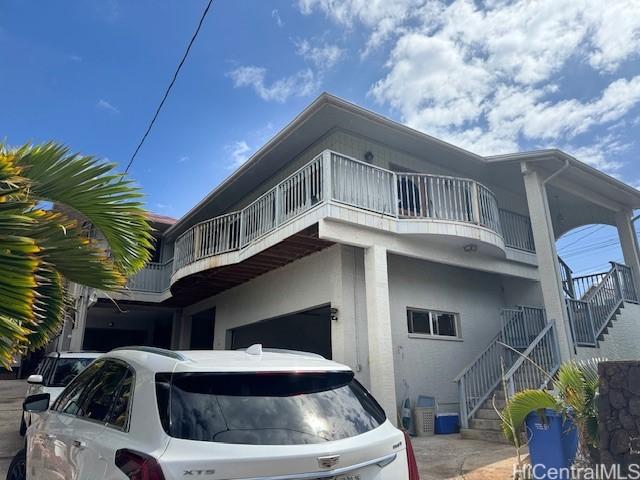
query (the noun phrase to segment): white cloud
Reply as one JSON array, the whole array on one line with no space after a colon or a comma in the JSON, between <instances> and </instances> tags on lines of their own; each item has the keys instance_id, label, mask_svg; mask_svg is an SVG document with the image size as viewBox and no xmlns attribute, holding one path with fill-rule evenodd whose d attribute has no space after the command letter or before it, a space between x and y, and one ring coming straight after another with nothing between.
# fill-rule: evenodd
<instances>
[{"instance_id":1,"label":"white cloud","mask_svg":"<svg viewBox=\"0 0 640 480\"><path fill-rule=\"evenodd\" d=\"M561 148L566 152L598 169L606 171L617 176L617 172L623 167L623 163L613 158L618 154L627 150L632 146L631 143L623 142L618 136L609 135L597 139L591 144L578 147L571 145L566 145Z\"/></svg>"},{"instance_id":2,"label":"white cloud","mask_svg":"<svg viewBox=\"0 0 640 480\"><path fill-rule=\"evenodd\" d=\"M99 99L99 100L96 105L98 108L106 110L112 113L120 113L120 110L109 102L103 99Z\"/></svg>"},{"instance_id":3,"label":"white cloud","mask_svg":"<svg viewBox=\"0 0 640 480\"><path fill-rule=\"evenodd\" d=\"M344 27L351 28L356 21L373 30L363 53L365 55L402 29L405 23L420 13L420 7L427 5L426 0L298 0L299 10L307 16L317 10L323 13Z\"/></svg>"},{"instance_id":4,"label":"white cloud","mask_svg":"<svg viewBox=\"0 0 640 480\"><path fill-rule=\"evenodd\" d=\"M228 73L228 76L233 80L235 88L244 87L252 87L258 96L266 101L272 101L283 102L293 96L307 96L317 89L317 82L311 69L302 70L293 75L276 80L269 84L265 79L267 72L265 68L254 66L242 66Z\"/></svg>"},{"instance_id":5,"label":"white cloud","mask_svg":"<svg viewBox=\"0 0 640 480\"><path fill-rule=\"evenodd\" d=\"M229 169L234 169L242 165L247 160L252 149L244 140L240 140L242 141L237 141L232 144L225 147L225 149L231 158L231 162L229 165Z\"/></svg>"},{"instance_id":6,"label":"white cloud","mask_svg":"<svg viewBox=\"0 0 640 480\"><path fill-rule=\"evenodd\" d=\"M273 9L271 13L272 18L276 21L277 26L281 28L284 26L284 23L279 13L278 9Z\"/></svg>"},{"instance_id":7,"label":"white cloud","mask_svg":"<svg viewBox=\"0 0 640 480\"><path fill-rule=\"evenodd\" d=\"M640 14L631 19L623 12L633 12L639 8L640 2L624 0L601 2L586 0L566 0L560 8L554 0L487 2L483 11L472 0L456 0L449 4L434 2L416 9L406 10L405 20L389 38L395 38L387 63L387 74L372 85L370 93L378 102L391 106L409 125L481 154L497 154L517 150L522 141L539 142L553 141L584 157L588 161L610 171L618 169L618 163L605 159L621 149L616 142L601 140L590 146L571 147L572 139L598 126L620 122L624 116L640 103L640 76L613 79L598 93L589 98L575 98L560 89L561 76L570 61L597 69L592 75L597 78L599 72L614 72L624 61L636 57L639 49L627 47L639 43ZM301 4L302 11L319 8L339 22L358 19L357 14L328 9L329 1L303 0ZM380 33L372 22L380 13L369 12L366 20L358 20L371 28L371 39ZM616 37L611 30L616 23L615 11L621 23L620 36ZM618 48L621 38L626 45Z\"/></svg>"},{"instance_id":8,"label":"white cloud","mask_svg":"<svg viewBox=\"0 0 640 480\"><path fill-rule=\"evenodd\" d=\"M179 156L178 163L184 163L190 160L190 157L185 155L180 157Z\"/></svg>"},{"instance_id":9,"label":"white cloud","mask_svg":"<svg viewBox=\"0 0 640 480\"><path fill-rule=\"evenodd\" d=\"M345 53L345 50L334 44L324 43L320 45L312 45L310 41L306 40L296 43L296 53L309 61L319 70L329 70L339 62L343 57Z\"/></svg>"}]
</instances>

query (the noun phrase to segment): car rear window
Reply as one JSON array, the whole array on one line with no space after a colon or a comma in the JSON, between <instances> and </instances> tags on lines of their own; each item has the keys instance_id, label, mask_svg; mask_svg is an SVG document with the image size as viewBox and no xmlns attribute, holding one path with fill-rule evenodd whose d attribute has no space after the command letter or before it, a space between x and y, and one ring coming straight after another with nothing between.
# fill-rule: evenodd
<instances>
[{"instance_id":1,"label":"car rear window","mask_svg":"<svg viewBox=\"0 0 640 480\"><path fill-rule=\"evenodd\" d=\"M56 363L54 371L48 386L53 387L64 387L93 361L93 358L59 358Z\"/></svg>"},{"instance_id":2,"label":"car rear window","mask_svg":"<svg viewBox=\"0 0 640 480\"><path fill-rule=\"evenodd\" d=\"M353 377L353 372L258 373L160 373L156 375L156 390L160 417L164 430L172 437L193 440L236 444L275 445L313 444L343 439L364 433L377 427L385 421L384 411L370 395Z\"/></svg>"}]
</instances>

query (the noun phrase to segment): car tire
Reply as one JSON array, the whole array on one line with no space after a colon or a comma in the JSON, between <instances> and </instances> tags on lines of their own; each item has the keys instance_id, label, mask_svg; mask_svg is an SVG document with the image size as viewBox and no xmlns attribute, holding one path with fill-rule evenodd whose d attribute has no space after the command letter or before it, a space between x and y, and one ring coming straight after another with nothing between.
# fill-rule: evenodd
<instances>
[{"instance_id":1,"label":"car tire","mask_svg":"<svg viewBox=\"0 0 640 480\"><path fill-rule=\"evenodd\" d=\"M15 455L9 467L7 475L6 480L26 480L26 450L22 449Z\"/></svg>"},{"instance_id":2,"label":"car tire","mask_svg":"<svg viewBox=\"0 0 640 480\"><path fill-rule=\"evenodd\" d=\"M24 414L21 418L21 420L19 432L20 435L23 436L26 434L27 429L27 425L24 418Z\"/></svg>"}]
</instances>

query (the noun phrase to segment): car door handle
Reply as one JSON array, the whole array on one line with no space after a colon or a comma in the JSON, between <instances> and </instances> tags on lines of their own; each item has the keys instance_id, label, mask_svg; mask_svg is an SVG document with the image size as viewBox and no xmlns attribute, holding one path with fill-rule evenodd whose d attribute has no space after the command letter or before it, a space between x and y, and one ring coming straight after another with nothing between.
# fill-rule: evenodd
<instances>
[{"instance_id":1,"label":"car door handle","mask_svg":"<svg viewBox=\"0 0 640 480\"><path fill-rule=\"evenodd\" d=\"M78 440L74 440L73 443L73 445L77 448L82 449L86 448L87 445L86 442Z\"/></svg>"}]
</instances>

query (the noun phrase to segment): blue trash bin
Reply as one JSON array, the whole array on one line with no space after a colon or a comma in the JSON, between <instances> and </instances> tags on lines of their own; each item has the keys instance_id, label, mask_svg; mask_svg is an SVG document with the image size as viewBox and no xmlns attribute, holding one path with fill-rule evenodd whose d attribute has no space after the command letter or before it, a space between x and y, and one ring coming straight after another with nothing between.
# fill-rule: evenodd
<instances>
[{"instance_id":1,"label":"blue trash bin","mask_svg":"<svg viewBox=\"0 0 640 480\"><path fill-rule=\"evenodd\" d=\"M572 421L568 418L563 420L563 415L552 410L546 410L543 418L534 412L528 415L526 419L527 435L529 439L529 448L531 464L534 468L532 473L535 479L546 479L548 470L553 467L558 473L561 468L570 468L575 459L578 443L578 432ZM562 478L555 475L556 479Z\"/></svg>"}]
</instances>

